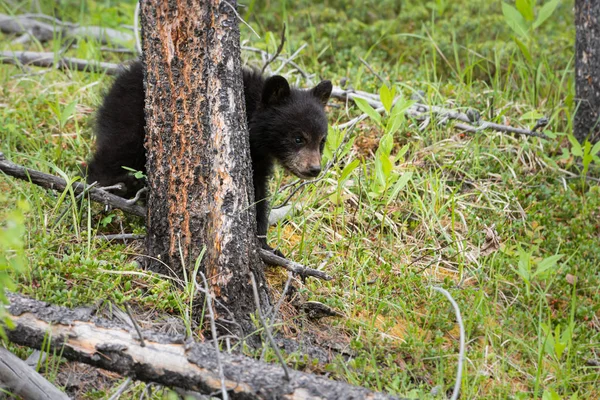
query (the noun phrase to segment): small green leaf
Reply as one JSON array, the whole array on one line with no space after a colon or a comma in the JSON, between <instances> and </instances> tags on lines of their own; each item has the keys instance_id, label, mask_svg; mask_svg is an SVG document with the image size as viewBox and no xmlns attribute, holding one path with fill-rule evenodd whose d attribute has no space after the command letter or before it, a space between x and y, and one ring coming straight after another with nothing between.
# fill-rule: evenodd
<instances>
[{"instance_id":1,"label":"small green leaf","mask_svg":"<svg viewBox=\"0 0 600 400\"><path fill-rule=\"evenodd\" d=\"M558 264L557 265L558 261L563 257L562 253L557 255L551 256L544 259L538 263L538 265L537 269L533 275L535 276L544 274L548 271L556 268Z\"/></svg>"},{"instance_id":2,"label":"small green leaf","mask_svg":"<svg viewBox=\"0 0 600 400\"><path fill-rule=\"evenodd\" d=\"M537 18L533 24L533 29L536 29L544 23L554 12L561 0L552 0L542 6L538 14Z\"/></svg>"},{"instance_id":3,"label":"small green leaf","mask_svg":"<svg viewBox=\"0 0 600 400\"><path fill-rule=\"evenodd\" d=\"M380 99L385 109L388 113L390 112L392 107L395 89L394 87L391 91L387 86L388 85L383 84L380 89L379 91Z\"/></svg>"},{"instance_id":4,"label":"small green leaf","mask_svg":"<svg viewBox=\"0 0 600 400\"><path fill-rule=\"evenodd\" d=\"M582 157L583 155L583 150L581 145L578 141L573 135L569 135L568 138L571 144L571 154L575 156Z\"/></svg>"},{"instance_id":5,"label":"small green leaf","mask_svg":"<svg viewBox=\"0 0 600 400\"><path fill-rule=\"evenodd\" d=\"M529 63L533 63L533 60L528 48L527 47L523 42L516 37L513 37L513 39L521 51L521 52L525 58Z\"/></svg>"},{"instance_id":6,"label":"small green leaf","mask_svg":"<svg viewBox=\"0 0 600 400\"><path fill-rule=\"evenodd\" d=\"M397 179L397 180L392 189L388 198L387 204L388 204L394 200L402 189L405 187L412 178L413 174L413 172L408 171L404 173Z\"/></svg>"},{"instance_id":7,"label":"small green leaf","mask_svg":"<svg viewBox=\"0 0 600 400\"><path fill-rule=\"evenodd\" d=\"M600 151L600 142L597 142L593 147L590 152L591 155L593 156L597 155Z\"/></svg>"},{"instance_id":8,"label":"small green leaf","mask_svg":"<svg viewBox=\"0 0 600 400\"><path fill-rule=\"evenodd\" d=\"M388 134L385 134L380 140L379 148L381 149L383 155L384 154L387 158L390 155L393 148L393 136Z\"/></svg>"},{"instance_id":9,"label":"small green leaf","mask_svg":"<svg viewBox=\"0 0 600 400\"><path fill-rule=\"evenodd\" d=\"M527 25L525 20L519 11L514 7L508 4L503 2L502 5L502 10L505 20L511 29L518 35L524 38L527 38Z\"/></svg>"},{"instance_id":10,"label":"small green leaf","mask_svg":"<svg viewBox=\"0 0 600 400\"><path fill-rule=\"evenodd\" d=\"M73 101L70 103L61 111L60 116L60 124L61 128L65 126L68 121L73 115L74 114L77 103L76 101Z\"/></svg>"},{"instance_id":11,"label":"small green leaf","mask_svg":"<svg viewBox=\"0 0 600 400\"><path fill-rule=\"evenodd\" d=\"M529 21L533 21L535 17L534 14L533 5L531 1L529 0L516 0L516 7L517 9L524 18L525 20Z\"/></svg>"},{"instance_id":12,"label":"small green leaf","mask_svg":"<svg viewBox=\"0 0 600 400\"><path fill-rule=\"evenodd\" d=\"M369 116L372 119L380 125L381 125L381 115L364 99L355 97L354 100L359 109Z\"/></svg>"},{"instance_id":13,"label":"small green leaf","mask_svg":"<svg viewBox=\"0 0 600 400\"><path fill-rule=\"evenodd\" d=\"M402 160L409 149L409 144L406 144L399 150L394 159L394 163L398 162L398 161Z\"/></svg>"},{"instance_id":14,"label":"small green leaf","mask_svg":"<svg viewBox=\"0 0 600 400\"><path fill-rule=\"evenodd\" d=\"M360 161L358 159L354 159L353 161L345 166L341 173L338 183L339 184L341 185L356 168L360 165Z\"/></svg>"}]
</instances>

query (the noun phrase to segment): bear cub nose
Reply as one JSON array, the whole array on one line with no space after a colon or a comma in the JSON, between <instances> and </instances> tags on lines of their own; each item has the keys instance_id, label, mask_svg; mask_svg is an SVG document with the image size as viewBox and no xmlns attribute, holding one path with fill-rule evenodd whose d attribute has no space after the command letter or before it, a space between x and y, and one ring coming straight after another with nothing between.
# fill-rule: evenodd
<instances>
[{"instance_id":1,"label":"bear cub nose","mask_svg":"<svg viewBox=\"0 0 600 400\"><path fill-rule=\"evenodd\" d=\"M321 166L319 165L314 165L310 167L308 171L310 176L314 177L318 176L321 171Z\"/></svg>"}]
</instances>

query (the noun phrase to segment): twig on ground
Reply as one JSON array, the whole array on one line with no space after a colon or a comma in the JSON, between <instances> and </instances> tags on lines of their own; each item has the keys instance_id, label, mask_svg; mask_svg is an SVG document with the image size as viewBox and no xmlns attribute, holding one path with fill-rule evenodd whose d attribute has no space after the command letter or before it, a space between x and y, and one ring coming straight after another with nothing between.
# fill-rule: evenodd
<instances>
[{"instance_id":1,"label":"twig on ground","mask_svg":"<svg viewBox=\"0 0 600 400\"><path fill-rule=\"evenodd\" d=\"M119 387L117 391L108 399L111 400L118 400L122 394L126 391L131 384L132 383L132 379L131 378L127 378Z\"/></svg>"},{"instance_id":2,"label":"twig on ground","mask_svg":"<svg viewBox=\"0 0 600 400\"><path fill-rule=\"evenodd\" d=\"M259 254L263 262L269 265L282 267L293 273L298 274L303 279L309 276L325 280L332 280L333 278L324 272L304 266L296 262L278 256L264 249L259 249ZM101 235L96 237L103 240L140 240L145 238L145 235L129 234L116 234L114 235Z\"/></svg>"},{"instance_id":3,"label":"twig on ground","mask_svg":"<svg viewBox=\"0 0 600 400\"><path fill-rule=\"evenodd\" d=\"M307 43L303 43L292 55L287 58L285 58L281 64L273 73L274 75L279 74L288 63L296 58L305 47L307 47Z\"/></svg>"},{"instance_id":4,"label":"twig on ground","mask_svg":"<svg viewBox=\"0 0 600 400\"><path fill-rule=\"evenodd\" d=\"M448 291L440 287L435 287L435 285L432 289L441 293L449 300L452 305L454 309L460 333L460 339L457 372L453 393L450 400L457 400L459 395L461 386L463 365L465 356L465 333L464 326L459 306Z\"/></svg>"},{"instance_id":5,"label":"twig on ground","mask_svg":"<svg viewBox=\"0 0 600 400\"><path fill-rule=\"evenodd\" d=\"M69 184L62 178L18 165L11 162L5 159L4 154L0 152L0 170L10 176L30 182L42 187L58 191L64 190L70 185L75 193L78 194L86 190L89 185L79 182L73 182ZM146 217L146 208L135 204L128 204L126 199L112 194L98 188L92 188L87 191L91 200L105 204L137 216Z\"/></svg>"},{"instance_id":6,"label":"twig on ground","mask_svg":"<svg viewBox=\"0 0 600 400\"><path fill-rule=\"evenodd\" d=\"M216 354L216 358L218 370L219 375L221 383L221 391L223 400L228 400L229 398L227 390L223 368L220 356L221 354L219 346L214 312L212 302L212 296L206 277L202 271L198 271L203 281L204 287L204 292L206 299L206 304L208 309L211 332L214 348ZM198 286L197 281L194 285Z\"/></svg>"},{"instance_id":7,"label":"twig on ground","mask_svg":"<svg viewBox=\"0 0 600 400\"><path fill-rule=\"evenodd\" d=\"M264 73L265 69L280 55L285 43L285 39L286 25L284 22L281 34L280 43L277 48L275 53L271 55L267 61L264 64L261 70L261 73Z\"/></svg>"},{"instance_id":8,"label":"twig on ground","mask_svg":"<svg viewBox=\"0 0 600 400\"><path fill-rule=\"evenodd\" d=\"M329 281L334 278L322 271L306 267L298 263L286 259L278 256L267 250L261 248L259 251L262 260L267 264L276 266L280 266L298 275L303 279L310 276Z\"/></svg>"},{"instance_id":9,"label":"twig on ground","mask_svg":"<svg viewBox=\"0 0 600 400\"><path fill-rule=\"evenodd\" d=\"M284 371L286 381L290 381L290 376L288 368L278 348L267 324L262 314L257 285L254 275L250 270L249 274L252 286L256 308L259 319L272 348L276 354L277 357Z\"/></svg>"},{"instance_id":10,"label":"twig on ground","mask_svg":"<svg viewBox=\"0 0 600 400\"><path fill-rule=\"evenodd\" d=\"M146 193L148 190L148 188L147 187L143 187L143 188L137 191L134 197L134 198L127 200L127 204L133 205L134 204L138 202L142 194Z\"/></svg>"},{"instance_id":11,"label":"twig on ground","mask_svg":"<svg viewBox=\"0 0 600 400\"><path fill-rule=\"evenodd\" d=\"M97 236L98 239L105 240L137 240L144 239L146 235L136 234L110 234L108 235L101 235Z\"/></svg>"},{"instance_id":12,"label":"twig on ground","mask_svg":"<svg viewBox=\"0 0 600 400\"><path fill-rule=\"evenodd\" d=\"M366 66L368 70L372 73L384 84L388 84L388 82L371 67L370 64L361 57L358 57L361 62L362 63Z\"/></svg>"},{"instance_id":13,"label":"twig on ground","mask_svg":"<svg viewBox=\"0 0 600 400\"><path fill-rule=\"evenodd\" d=\"M77 24L70 23L59 20L53 17L42 14L26 14L13 16L4 14L0 14L0 31L5 33L20 34L25 34L41 42L45 42L57 37L77 39L83 36L91 37L104 44L110 44L122 46L122 43L131 41L133 38L130 33L104 27L96 26L81 26ZM36 19L46 19L49 23L39 21Z\"/></svg>"},{"instance_id":14,"label":"twig on ground","mask_svg":"<svg viewBox=\"0 0 600 400\"><path fill-rule=\"evenodd\" d=\"M141 347L145 347L145 342L143 336L139 327L128 304L129 303L124 303L126 311L130 319L132 324L136 331L139 337L140 345Z\"/></svg>"},{"instance_id":15,"label":"twig on ground","mask_svg":"<svg viewBox=\"0 0 600 400\"><path fill-rule=\"evenodd\" d=\"M115 75L122 70L119 64L91 61L69 57L62 57L55 61L55 54L51 52L8 51L2 51L0 54L0 63L20 65L30 65L47 68L55 68L67 71L71 70L84 71L90 71Z\"/></svg>"},{"instance_id":16,"label":"twig on ground","mask_svg":"<svg viewBox=\"0 0 600 400\"><path fill-rule=\"evenodd\" d=\"M510 133L549 139L545 134L536 132L533 130L525 129L484 121L477 121L479 126L466 125L474 123L466 114L438 106L430 106L419 103L415 103L406 110L406 115L417 118L423 118L430 114L436 115L443 119L459 120L465 124L457 123L455 127L471 132L477 132L486 129L490 129L501 132ZM343 100L361 98L368 102L368 104L375 108L382 108L382 103L373 95L367 95L363 92L342 89L334 86L331 96ZM538 130L539 124L535 124Z\"/></svg>"}]
</instances>

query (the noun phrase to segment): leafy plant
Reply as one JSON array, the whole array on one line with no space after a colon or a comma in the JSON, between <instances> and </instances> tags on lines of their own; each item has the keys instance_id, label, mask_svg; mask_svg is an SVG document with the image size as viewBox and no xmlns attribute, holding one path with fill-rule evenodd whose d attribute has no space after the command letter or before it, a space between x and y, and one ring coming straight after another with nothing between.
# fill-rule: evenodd
<instances>
[{"instance_id":1,"label":"leafy plant","mask_svg":"<svg viewBox=\"0 0 600 400\"><path fill-rule=\"evenodd\" d=\"M542 279L546 279L552 273L558 269L558 261L564 256L560 254L547 257L538 262L534 261L533 257L534 247L528 252L519 245L517 248L519 259L517 268L514 268L517 273L522 279L526 286L526 294L528 298L530 295L530 288L532 283L535 278Z\"/></svg>"},{"instance_id":2,"label":"leafy plant","mask_svg":"<svg viewBox=\"0 0 600 400\"><path fill-rule=\"evenodd\" d=\"M14 290L14 285L11 276L11 272L20 272L24 270L26 261L24 253L24 235L26 231L24 223L24 215L29 209L28 202L21 200L17 202L15 208L0 215L0 303L8 303L5 294L5 289ZM11 321L6 318L4 307L0 307L0 318L8 327L12 327ZM0 324L0 336L4 336L4 330Z\"/></svg>"},{"instance_id":3,"label":"leafy plant","mask_svg":"<svg viewBox=\"0 0 600 400\"><path fill-rule=\"evenodd\" d=\"M390 90L386 85L382 85L379 91L380 99L383 106L384 118L363 98L355 98L355 102L359 109L371 118L384 132L380 139L375 155L374 164L374 171L369 180L369 195L373 198L380 198L387 193L387 203L391 202L412 178L412 171L401 173L396 171L394 167L397 162L403 158L409 149L409 145L403 146L396 155L392 157L392 152L394 148L394 136L406 120L405 112L414 102L401 96L396 97L396 89L394 85Z\"/></svg>"}]
</instances>

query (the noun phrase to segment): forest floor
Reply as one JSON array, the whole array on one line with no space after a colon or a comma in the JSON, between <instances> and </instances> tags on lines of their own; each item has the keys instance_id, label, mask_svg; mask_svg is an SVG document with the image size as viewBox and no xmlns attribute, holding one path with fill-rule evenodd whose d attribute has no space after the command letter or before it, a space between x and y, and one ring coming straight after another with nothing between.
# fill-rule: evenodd
<instances>
[{"instance_id":1,"label":"forest floor","mask_svg":"<svg viewBox=\"0 0 600 400\"><path fill-rule=\"evenodd\" d=\"M520 136L487 130L470 133L433 118L427 126L392 109L358 124L339 154L338 162L315 184L306 186L291 199L296 212L270 229L269 242L295 261L322 269L337 278L330 282L293 280L300 299L320 301L344 315L311 321L289 303L284 303L277 329L289 338L309 337L338 356L323 364L310 362L299 353L285 354L288 365L377 390L412 398L439 398L453 389L460 333L451 306L432 286L445 287L459 303L465 324L467 348L461 399L600 399L600 163L589 155L591 147L577 148L571 135L575 108L573 0L565 0L539 27L534 21L548 11L540 4L521 21L529 30L522 34L510 28L499 1L465 0L351 2L347 0L320 2L253 1L239 12L261 37L241 25L244 46L275 52L283 22L288 26L283 55L288 57L299 51L294 60L312 78L308 79L287 63L279 72L302 88L323 79L388 98L391 90L405 107L420 90L424 103L464 111L475 108L486 121L530 129L543 115L550 119L544 130L549 139ZM55 193L0 175L0 214L4 219L21 198L26 200L26 266L14 277L19 292L52 303L68 306L130 303L144 328L160 326L181 332L189 322L187 292L171 281L138 269L134 260L144 250L141 242L111 242L97 238L101 234L145 232L142 220L63 193ZM93 148L92 128L94 112L113 78L102 73L72 72L0 65L0 149L10 161L74 180ZM39 2L41 12L72 22L116 28L132 24L134 2L75 0L29 2L0 1L0 13L27 13ZM55 355L45 365L45 376L79 398L107 398L124 379L116 374L62 361ZM83 39L64 54L90 60L124 62L137 56L105 51L97 40ZM0 34L1 50L60 51L66 39L14 43L15 36ZM332 127L363 113L355 104L332 100L328 108ZM273 183L272 205L280 204L291 192L278 189L294 179L279 169ZM277 300L288 274L269 267L268 279ZM331 129L324 158L330 160L345 133ZM122 399L139 399L147 385L136 382L122 395ZM243 50L244 63L261 67L263 61L258 52ZM32 350L12 345L10 349L23 358ZM279 60L268 68L275 73L282 64ZM171 395L155 390L152 399ZM199 340L202 326L193 325ZM267 360L275 362L275 355L267 351Z\"/></svg>"}]
</instances>

